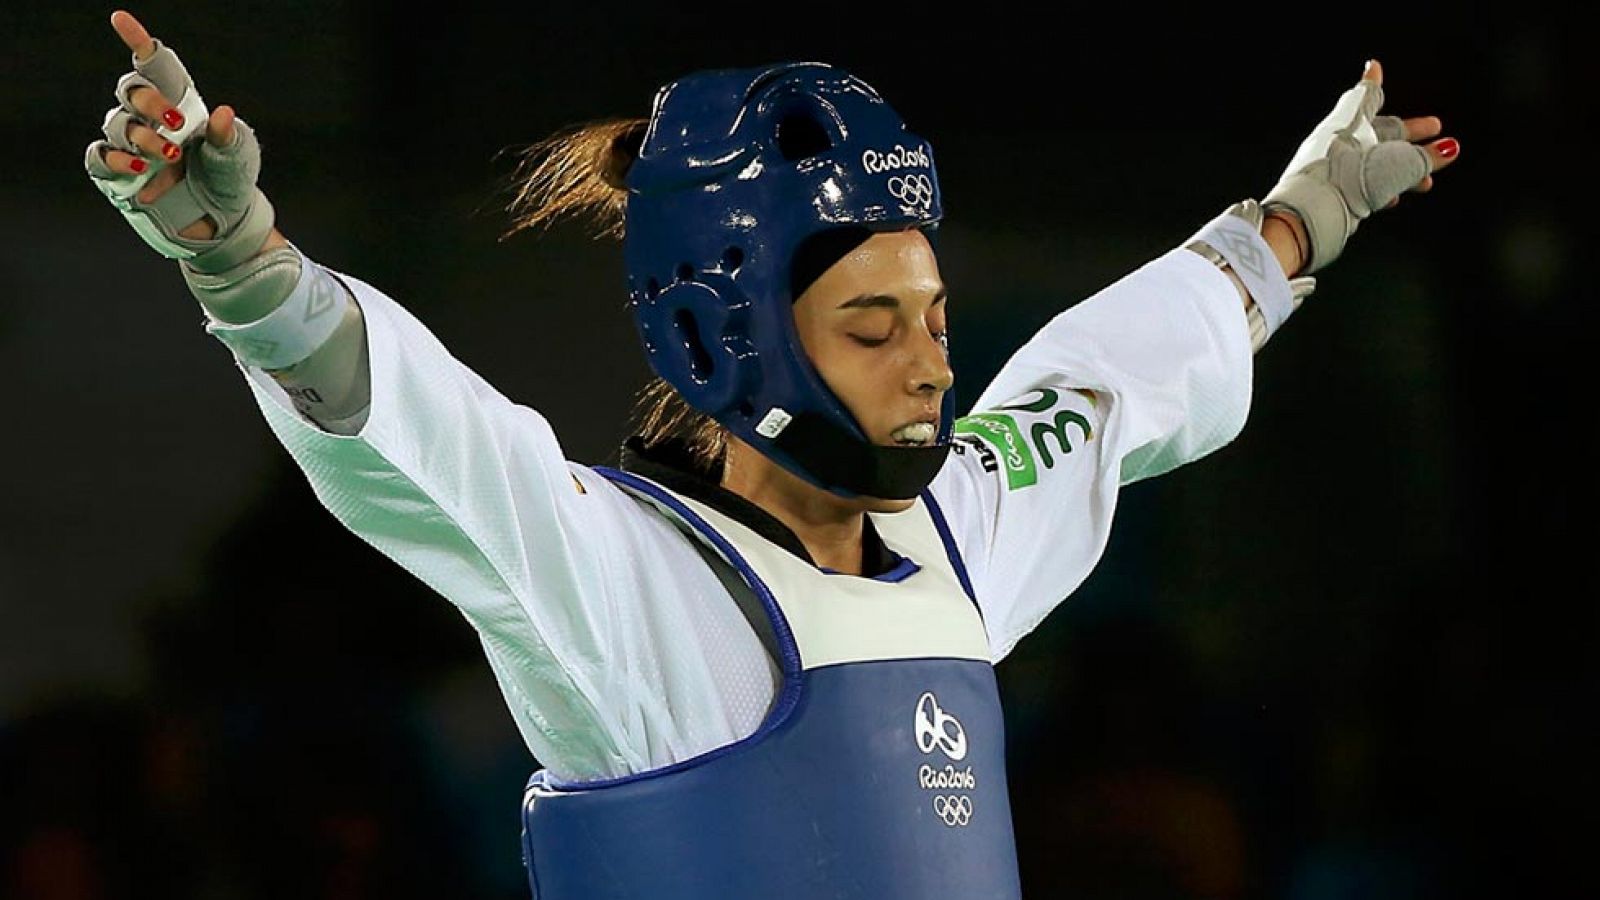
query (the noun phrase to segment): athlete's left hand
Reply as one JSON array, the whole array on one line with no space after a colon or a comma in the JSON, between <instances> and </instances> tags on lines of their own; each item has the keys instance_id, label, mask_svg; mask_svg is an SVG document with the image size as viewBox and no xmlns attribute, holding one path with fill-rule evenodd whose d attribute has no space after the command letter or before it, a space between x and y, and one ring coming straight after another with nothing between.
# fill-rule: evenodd
<instances>
[{"instance_id":1,"label":"athlete's left hand","mask_svg":"<svg viewBox=\"0 0 1600 900\"><path fill-rule=\"evenodd\" d=\"M1405 118L1376 115L1384 102L1382 66L1371 59L1358 84L1342 95L1331 113L1310 133L1262 205L1268 210L1285 209L1303 221L1310 244L1309 259L1298 274L1308 275L1334 262L1359 224L1376 210L1394 207L1404 191L1429 192L1434 184L1433 174L1459 158L1460 144L1455 138L1439 138L1443 124L1437 116Z\"/></svg>"}]
</instances>

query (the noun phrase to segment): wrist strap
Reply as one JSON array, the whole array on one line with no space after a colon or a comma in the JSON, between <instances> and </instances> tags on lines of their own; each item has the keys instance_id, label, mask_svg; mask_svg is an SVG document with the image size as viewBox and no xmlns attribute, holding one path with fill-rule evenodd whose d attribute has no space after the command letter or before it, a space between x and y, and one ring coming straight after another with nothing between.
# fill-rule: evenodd
<instances>
[{"instance_id":1,"label":"wrist strap","mask_svg":"<svg viewBox=\"0 0 1600 900\"><path fill-rule=\"evenodd\" d=\"M303 361L325 342L341 322L351 300L343 285L294 247L301 260L299 277L289 296L269 314L253 322L242 324L229 324L213 318L208 312L203 321L205 330L230 347L240 361L267 370L284 369Z\"/></svg>"},{"instance_id":2,"label":"wrist strap","mask_svg":"<svg viewBox=\"0 0 1600 900\"><path fill-rule=\"evenodd\" d=\"M1188 248L1216 261L1215 256L1225 260L1244 283L1261 315L1265 328L1264 343L1315 288L1315 279L1310 277L1288 279L1278 264L1271 248L1259 231L1265 215L1260 204L1251 198L1233 205L1204 226L1185 243ZM1196 248L1197 244L1211 251Z\"/></svg>"}]
</instances>

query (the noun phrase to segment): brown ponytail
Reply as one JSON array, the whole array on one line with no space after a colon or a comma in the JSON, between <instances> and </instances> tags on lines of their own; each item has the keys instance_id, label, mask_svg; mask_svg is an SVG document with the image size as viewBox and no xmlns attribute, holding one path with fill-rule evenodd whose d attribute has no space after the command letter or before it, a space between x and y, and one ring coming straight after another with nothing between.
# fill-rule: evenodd
<instances>
[{"instance_id":1,"label":"brown ponytail","mask_svg":"<svg viewBox=\"0 0 1600 900\"><path fill-rule=\"evenodd\" d=\"M540 226L546 229L558 218L588 216L598 229L594 238L624 236L625 175L637 155L649 120L640 118L617 118L569 126L538 142L518 150L519 162L510 180L515 195L507 210L512 218L512 227L500 236L502 241L525 229Z\"/></svg>"},{"instance_id":2,"label":"brown ponytail","mask_svg":"<svg viewBox=\"0 0 1600 900\"><path fill-rule=\"evenodd\" d=\"M515 195L507 210L512 219L512 227L500 236L502 241L523 230L538 226L546 230L557 218L588 216L597 229L593 237L624 237L627 171L638 156L649 119L617 118L570 126L518 152L520 159L509 186ZM638 393L633 418L636 433L647 448L669 440L682 442L702 477L719 483L726 455L728 431L718 422L688 405L670 384L654 376Z\"/></svg>"},{"instance_id":3,"label":"brown ponytail","mask_svg":"<svg viewBox=\"0 0 1600 900\"><path fill-rule=\"evenodd\" d=\"M710 481L720 483L726 457L729 432L721 423L688 405L671 385L659 377L653 377L638 393L633 418L636 433L647 447L670 441L681 443L699 475Z\"/></svg>"}]
</instances>

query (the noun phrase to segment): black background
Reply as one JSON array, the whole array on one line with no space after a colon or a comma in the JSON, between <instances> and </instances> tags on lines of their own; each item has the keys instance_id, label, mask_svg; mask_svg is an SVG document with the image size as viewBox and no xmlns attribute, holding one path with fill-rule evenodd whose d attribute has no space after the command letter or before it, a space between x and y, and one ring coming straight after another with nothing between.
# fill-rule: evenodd
<instances>
[{"instance_id":1,"label":"black background","mask_svg":"<svg viewBox=\"0 0 1600 900\"><path fill-rule=\"evenodd\" d=\"M936 151L948 218L939 244L963 411L1013 350L1054 315L1175 245L1234 200L1265 195L1300 141L1375 55L1386 67L1386 114L1440 116L1463 152L1436 187L1366 221L1310 299L1257 359L1251 420L1238 440L1202 461L1124 490L1110 547L1090 579L1001 665L1019 853L1029 897L1334 897L1593 896L1595 647L1592 441L1581 437L1593 357L1581 236L1597 68L1574 23L1521 6L1443 5L1403 22L1373 5L1206 8L750 4L729 7L449 6L403 15L395 3L157 3L131 10L183 57L209 104L230 103L257 130L280 229L316 260L371 282L417 314L461 360L552 422L570 459L613 464L634 391L649 377L625 312L620 247L571 225L501 241L509 149L602 115L645 115L656 86L692 70L808 57L841 65L876 86ZM0 480L0 897L526 897L517 842L519 789L536 764L519 739L470 628L448 603L344 529L319 505L168 262L149 251L90 185L80 164L130 59L108 22L112 7L6 5L0 16L3 103L0 346L9 385Z\"/></svg>"}]
</instances>

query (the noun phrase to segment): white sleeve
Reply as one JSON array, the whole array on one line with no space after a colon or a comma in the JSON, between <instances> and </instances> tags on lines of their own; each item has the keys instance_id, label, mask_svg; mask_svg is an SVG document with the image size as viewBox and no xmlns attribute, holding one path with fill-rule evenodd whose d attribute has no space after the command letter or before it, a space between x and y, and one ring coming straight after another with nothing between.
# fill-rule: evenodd
<instances>
[{"instance_id":1,"label":"white sleeve","mask_svg":"<svg viewBox=\"0 0 1600 900\"><path fill-rule=\"evenodd\" d=\"M1252 352L1245 311L1235 283L1210 262L1180 247L1160 257L1055 317L1009 359L973 406L973 412L956 423L957 450L929 488L945 514L969 572L986 623L994 662L998 662L1090 573L1107 544L1119 486L1166 472L1220 448L1239 434L1247 418L1252 386Z\"/></svg>"},{"instance_id":2,"label":"white sleeve","mask_svg":"<svg viewBox=\"0 0 1600 900\"><path fill-rule=\"evenodd\" d=\"M535 410L512 402L448 352L427 328L396 302L357 278L334 272L351 290L365 318L372 386L370 413L360 432L346 436L322 430L296 410L291 399L269 374L236 360L274 434L302 468L318 499L350 530L454 603L476 630L524 738L538 760L562 778L620 775L650 767L656 757L698 749L693 744L724 739L744 724L715 722L675 739L685 746L657 749L670 725L646 720L637 710L666 706L661 696L690 696L695 707L717 710L714 679L721 673L694 663L692 640L679 649L652 645L650 632L666 616L687 617L686 600L661 599L655 590L693 597L695 583L677 583L662 570L708 580L713 578L685 540L595 470L567 459L548 421ZM751 635L746 654L760 664L760 648Z\"/></svg>"}]
</instances>

